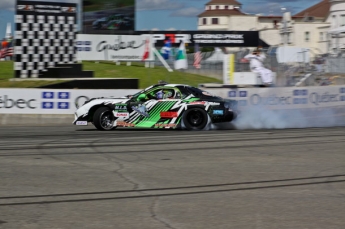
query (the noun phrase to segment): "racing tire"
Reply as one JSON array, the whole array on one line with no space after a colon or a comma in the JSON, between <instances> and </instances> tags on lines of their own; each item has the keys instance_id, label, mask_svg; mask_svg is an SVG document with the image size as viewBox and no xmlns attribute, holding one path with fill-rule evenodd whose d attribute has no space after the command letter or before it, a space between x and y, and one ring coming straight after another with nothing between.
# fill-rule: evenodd
<instances>
[{"instance_id":1,"label":"racing tire","mask_svg":"<svg viewBox=\"0 0 345 229\"><path fill-rule=\"evenodd\" d=\"M113 129L113 124L115 120L115 116L114 118L112 111L109 108L105 107L99 107L94 114L93 119L93 123L95 127L99 130L107 131Z\"/></svg>"},{"instance_id":2,"label":"racing tire","mask_svg":"<svg viewBox=\"0 0 345 229\"><path fill-rule=\"evenodd\" d=\"M187 130L203 130L206 126L208 122L208 116L207 112L203 109L199 108L191 108L186 111L183 116L183 123Z\"/></svg>"}]
</instances>

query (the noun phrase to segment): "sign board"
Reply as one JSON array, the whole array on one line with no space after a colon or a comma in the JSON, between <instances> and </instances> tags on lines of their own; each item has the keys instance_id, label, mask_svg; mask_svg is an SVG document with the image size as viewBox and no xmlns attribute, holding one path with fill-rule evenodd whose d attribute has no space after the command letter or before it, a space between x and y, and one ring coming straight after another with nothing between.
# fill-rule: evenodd
<instances>
[{"instance_id":1,"label":"sign board","mask_svg":"<svg viewBox=\"0 0 345 229\"><path fill-rule=\"evenodd\" d=\"M83 12L82 29L82 33L87 34L131 34L135 29L135 0L89 0L85 1L83 1Z\"/></svg>"},{"instance_id":2,"label":"sign board","mask_svg":"<svg viewBox=\"0 0 345 229\"><path fill-rule=\"evenodd\" d=\"M228 55L224 55L223 70L223 84L228 84L232 85L234 84L234 80L235 62L235 55L233 54L226 54Z\"/></svg>"},{"instance_id":3,"label":"sign board","mask_svg":"<svg viewBox=\"0 0 345 229\"><path fill-rule=\"evenodd\" d=\"M227 99L233 99L239 101L239 107L262 106L272 109L287 109L310 108L323 108L340 106L345 107L345 86L325 86L323 87L287 87L265 88L249 88L227 89L204 89L211 93Z\"/></svg>"},{"instance_id":4,"label":"sign board","mask_svg":"<svg viewBox=\"0 0 345 229\"><path fill-rule=\"evenodd\" d=\"M173 45L175 44L175 46L181 43L181 41L191 45L198 44L203 47L209 46L212 47L257 47L260 45L259 32L257 31L137 31L136 34L148 34L152 36L153 42L156 46L163 46L165 40L170 40Z\"/></svg>"},{"instance_id":5,"label":"sign board","mask_svg":"<svg viewBox=\"0 0 345 229\"><path fill-rule=\"evenodd\" d=\"M239 108L254 107L264 107L270 109L276 109L280 110L289 109L302 109L338 107L345 107L345 86L325 86L323 87L297 87L258 88L218 89L204 89L213 94L220 96L226 99L231 99L239 101ZM136 89L110 90L68 90L46 89L6 89L2 88L0 91L0 114L74 114L77 108L76 104L82 105L87 100L92 98L107 97L119 98L127 95L131 95L141 91Z\"/></svg>"},{"instance_id":6,"label":"sign board","mask_svg":"<svg viewBox=\"0 0 345 229\"><path fill-rule=\"evenodd\" d=\"M76 43L77 55L77 60L99 60L122 61L132 61L153 60L154 56L152 52L152 44L150 36L140 35L100 35L78 34ZM147 58L145 59L143 55L148 52Z\"/></svg>"},{"instance_id":7,"label":"sign board","mask_svg":"<svg viewBox=\"0 0 345 229\"><path fill-rule=\"evenodd\" d=\"M282 46L284 47L278 47L277 50L277 57L278 63L297 63L295 62L304 63L310 63L310 50L306 48L296 47L286 46Z\"/></svg>"},{"instance_id":8,"label":"sign board","mask_svg":"<svg viewBox=\"0 0 345 229\"><path fill-rule=\"evenodd\" d=\"M74 45L77 22L77 5L72 3L43 2L31 1L17 1L15 20L16 25L14 53L15 57L14 67L15 73L15 77L20 78L35 78L39 76L40 72L50 67L54 67L58 64L69 63L75 63L75 49Z\"/></svg>"},{"instance_id":9,"label":"sign board","mask_svg":"<svg viewBox=\"0 0 345 229\"><path fill-rule=\"evenodd\" d=\"M84 102L92 98L107 97L112 97L117 98L136 93L141 90L128 89L124 90L72 90L40 89L6 89L2 88L0 91L0 114L74 114L77 109L76 104L83 105Z\"/></svg>"}]
</instances>

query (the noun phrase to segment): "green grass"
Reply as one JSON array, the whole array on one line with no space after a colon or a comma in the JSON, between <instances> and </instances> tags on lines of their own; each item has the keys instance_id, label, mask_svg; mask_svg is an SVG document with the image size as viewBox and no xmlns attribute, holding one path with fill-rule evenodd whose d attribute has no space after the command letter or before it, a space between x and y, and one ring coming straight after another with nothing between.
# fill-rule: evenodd
<instances>
[{"instance_id":1,"label":"green grass","mask_svg":"<svg viewBox=\"0 0 345 229\"><path fill-rule=\"evenodd\" d=\"M159 80L163 80L169 83L173 83L186 84L194 86L204 83L221 83L221 81L217 79L194 74L187 73L179 71L168 72L164 67L145 68L143 63L133 61L131 66L127 66L126 63L121 63L121 65L117 65L113 62L102 62L96 63L92 61L83 61L83 70L93 70L95 78L135 78L139 79L139 88L141 89L157 83ZM8 80L14 77L13 66L13 62L9 61L2 61L0 64L0 88L16 87L19 88L32 88L56 83L61 81L31 80L21 81L10 81Z\"/></svg>"},{"instance_id":2,"label":"green grass","mask_svg":"<svg viewBox=\"0 0 345 229\"><path fill-rule=\"evenodd\" d=\"M20 81L10 81L10 79L14 78L13 62L11 61L0 61L0 88L33 88L47 85L62 82L61 80L59 81L36 80Z\"/></svg>"}]
</instances>

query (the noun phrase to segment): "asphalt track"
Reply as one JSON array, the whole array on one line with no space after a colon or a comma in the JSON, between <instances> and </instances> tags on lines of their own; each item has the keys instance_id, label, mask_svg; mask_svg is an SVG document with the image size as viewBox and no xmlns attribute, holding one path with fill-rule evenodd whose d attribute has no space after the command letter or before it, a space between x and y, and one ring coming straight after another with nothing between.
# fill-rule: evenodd
<instances>
[{"instance_id":1,"label":"asphalt track","mask_svg":"<svg viewBox=\"0 0 345 229\"><path fill-rule=\"evenodd\" d=\"M52 127L0 127L0 228L23 228L104 229L108 228L125 229L190 229L241 228L272 229L298 228L345 229L345 128L326 128L267 130L226 130L195 132L181 131L120 129L109 132L95 131L92 127L54 126Z\"/></svg>"}]
</instances>

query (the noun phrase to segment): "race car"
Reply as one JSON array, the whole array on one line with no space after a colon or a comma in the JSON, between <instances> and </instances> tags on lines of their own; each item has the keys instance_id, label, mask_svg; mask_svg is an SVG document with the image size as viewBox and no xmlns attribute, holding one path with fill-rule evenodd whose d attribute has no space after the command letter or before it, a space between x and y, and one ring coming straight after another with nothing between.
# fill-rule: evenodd
<instances>
[{"instance_id":1,"label":"race car","mask_svg":"<svg viewBox=\"0 0 345 229\"><path fill-rule=\"evenodd\" d=\"M237 101L233 100L227 100L211 94L206 91L188 85L160 83L151 86L133 95L129 95L121 98L94 98L87 101L80 107L76 104L79 107L75 113L74 125L87 125L91 123L99 130L111 130L117 127L130 127L153 128L176 129L199 130L205 130L213 123L228 123L235 119L237 115Z\"/></svg>"}]
</instances>

